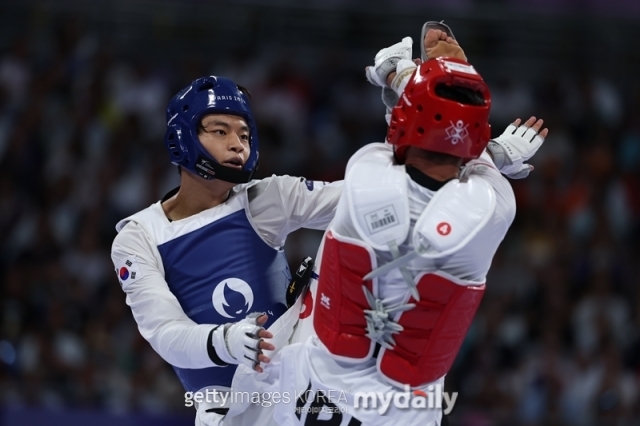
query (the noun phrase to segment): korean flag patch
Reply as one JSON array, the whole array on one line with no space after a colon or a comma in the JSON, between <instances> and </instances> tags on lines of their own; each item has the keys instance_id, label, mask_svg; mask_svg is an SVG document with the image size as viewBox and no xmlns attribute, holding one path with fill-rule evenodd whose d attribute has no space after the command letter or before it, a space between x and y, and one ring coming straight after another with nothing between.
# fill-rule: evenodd
<instances>
[{"instance_id":1,"label":"korean flag patch","mask_svg":"<svg viewBox=\"0 0 640 426\"><path fill-rule=\"evenodd\" d=\"M119 259L114 262L116 266L115 271L117 275L123 289L129 284L130 284L143 277L138 264L137 259L135 255L131 255L120 259Z\"/></svg>"}]
</instances>

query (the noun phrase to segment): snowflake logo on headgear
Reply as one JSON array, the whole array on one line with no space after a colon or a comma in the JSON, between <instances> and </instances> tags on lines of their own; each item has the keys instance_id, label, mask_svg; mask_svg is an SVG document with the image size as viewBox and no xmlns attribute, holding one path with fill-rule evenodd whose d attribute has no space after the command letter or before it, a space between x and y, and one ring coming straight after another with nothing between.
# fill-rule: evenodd
<instances>
[{"instance_id":1,"label":"snowflake logo on headgear","mask_svg":"<svg viewBox=\"0 0 640 426\"><path fill-rule=\"evenodd\" d=\"M466 126L462 120L458 120L455 124L451 121L450 122L451 124L445 131L447 135L446 140L450 140L453 145L455 145L460 142L465 138L468 137L468 133L467 129L468 125Z\"/></svg>"}]
</instances>

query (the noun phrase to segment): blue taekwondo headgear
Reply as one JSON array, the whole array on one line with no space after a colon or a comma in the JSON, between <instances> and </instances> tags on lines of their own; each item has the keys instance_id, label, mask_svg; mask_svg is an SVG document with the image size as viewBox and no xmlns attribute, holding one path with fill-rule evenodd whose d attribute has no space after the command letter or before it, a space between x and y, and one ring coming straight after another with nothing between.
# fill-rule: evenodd
<instances>
[{"instance_id":1,"label":"blue taekwondo headgear","mask_svg":"<svg viewBox=\"0 0 640 426\"><path fill-rule=\"evenodd\" d=\"M167 107L167 128L164 139L172 163L191 171L208 180L216 178L233 183L245 183L250 181L258 166L258 140L256 124L249 106L247 97L234 82L227 78L212 76L198 78L172 98ZM226 114L240 116L246 121L249 131L250 154L241 171L221 165L205 150L198 138L198 130L202 117L210 113Z\"/></svg>"}]
</instances>

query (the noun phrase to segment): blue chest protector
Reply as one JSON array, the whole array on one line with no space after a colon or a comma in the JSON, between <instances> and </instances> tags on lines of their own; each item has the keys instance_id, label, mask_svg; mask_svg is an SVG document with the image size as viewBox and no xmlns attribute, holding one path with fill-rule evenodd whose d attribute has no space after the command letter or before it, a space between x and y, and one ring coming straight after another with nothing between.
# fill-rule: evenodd
<instances>
[{"instance_id":1,"label":"blue chest protector","mask_svg":"<svg viewBox=\"0 0 640 426\"><path fill-rule=\"evenodd\" d=\"M286 311L285 292L291 277L284 252L272 248L261 239L247 219L246 212L242 209L196 230L159 245L158 249L162 259L167 283L188 317L198 324L221 324L239 321L252 312L265 312L270 316L265 328ZM186 391L196 391L207 386L219 386L230 387L236 366L231 365L224 367L214 367L203 369L174 368Z\"/></svg>"}]
</instances>

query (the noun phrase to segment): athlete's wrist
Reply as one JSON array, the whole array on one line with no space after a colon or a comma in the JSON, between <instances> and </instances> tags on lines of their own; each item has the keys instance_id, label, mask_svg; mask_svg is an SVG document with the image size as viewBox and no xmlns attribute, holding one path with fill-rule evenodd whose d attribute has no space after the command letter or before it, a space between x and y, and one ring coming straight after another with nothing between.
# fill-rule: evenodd
<instances>
[{"instance_id":1,"label":"athlete's wrist","mask_svg":"<svg viewBox=\"0 0 640 426\"><path fill-rule=\"evenodd\" d=\"M209 334L207 342L207 350L209 357L214 364L218 366L226 366L232 363L228 361L230 357L228 349L224 345L224 326L218 325L213 328Z\"/></svg>"}]
</instances>

